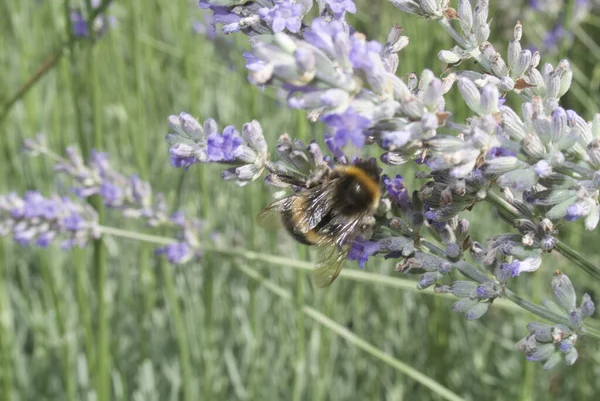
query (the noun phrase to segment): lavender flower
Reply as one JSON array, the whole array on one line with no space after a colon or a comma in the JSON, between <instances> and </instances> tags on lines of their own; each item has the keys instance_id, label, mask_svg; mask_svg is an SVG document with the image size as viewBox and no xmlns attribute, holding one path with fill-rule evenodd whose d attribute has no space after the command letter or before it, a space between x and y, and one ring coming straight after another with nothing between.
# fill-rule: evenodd
<instances>
[{"instance_id":1,"label":"lavender flower","mask_svg":"<svg viewBox=\"0 0 600 401\"><path fill-rule=\"evenodd\" d=\"M226 180L235 180L238 185L245 185L262 175L268 161L267 145L262 132L262 128L258 122L254 121L244 124L241 134L232 126L226 127L221 134L218 133L216 122L211 119L206 120L203 127L187 113L182 113L178 116L170 116L169 121L171 127L175 132L168 134L166 138L170 144L171 164L176 167L188 168L192 165L198 163L217 162L236 166L222 172L222 178Z\"/></svg>"},{"instance_id":2,"label":"lavender flower","mask_svg":"<svg viewBox=\"0 0 600 401\"><path fill-rule=\"evenodd\" d=\"M552 284L557 303L546 301L541 307L516 298L508 283L545 267L544 254L559 251L584 266L588 265L558 240L559 222L584 219L586 230L594 229L600 221L600 114L589 123L574 111L560 108L560 100L570 88L573 72L566 59L555 65L541 62L541 54L521 47L524 26L517 22L506 50L497 51L490 41L489 1L459 0L456 10L446 0L390 0L399 10L437 21L457 44L438 53L439 60L456 70L440 79L430 70L398 77L399 51L409 43L399 27L393 26L384 45L353 30L343 18L356 10L353 0L319 0L320 16L307 23L303 21L313 2L284 0L241 3L235 0L201 0L200 6L214 11L213 23L223 23L226 34L239 31L249 36L252 50L245 54L250 81L262 88L270 86L290 108L306 110L309 120L326 124L324 140L332 156L325 155L314 141L308 146L283 134L275 148L280 160L271 162L259 123L247 123L239 134L231 125L220 134L213 119L202 125L185 113L169 118L173 133L168 135L172 165L187 168L196 163L214 162L231 165L221 176L242 185L259 177L267 169L266 183L295 190L292 177L311 177L338 164L351 164L344 147L350 144L359 148L374 144L383 150L379 160L393 167L414 161L422 166L416 176L423 184L410 195L401 176L382 176L384 191L372 227L350 246L348 257L361 267L376 254L395 259L397 272L419 274L417 288L433 286L438 293L450 293L459 298L452 308L470 320L481 319L497 298L508 298L555 325L532 325L519 346L531 361L542 361L548 370L562 360L572 365L578 357L575 342L586 327L585 319L594 313L594 304L587 294L577 307L573 285L559 274ZM460 212L471 211L484 201L493 204L499 217L513 229L480 242L469 233L469 221L459 217ZM465 121L457 121L444 97L454 84L471 113ZM195 255L189 240L182 239L163 250L173 262L189 260ZM113 202L122 197L118 187L105 186L100 191ZM513 93L524 101L518 113L504 100ZM478 71L457 70L460 63L473 58ZM455 269L467 278L461 281L448 274ZM585 270L600 277L598 270L588 266Z\"/></svg>"},{"instance_id":3,"label":"lavender flower","mask_svg":"<svg viewBox=\"0 0 600 401\"><path fill-rule=\"evenodd\" d=\"M527 360L535 362L542 362L545 370L550 370L563 360L568 365L572 365L578 358L578 352L575 346L580 335L584 319L588 318L594 312L594 304L588 294L584 294L579 308L576 307L576 297L575 290L569 278L557 270L552 280L552 288L556 302L546 301L545 306L549 313L563 313L568 318L568 325L560 324L553 326L544 323L532 322L527 327L530 334L517 343L517 350L525 352Z\"/></svg>"},{"instance_id":4,"label":"lavender flower","mask_svg":"<svg viewBox=\"0 0 600 401\"><path fill-rule=\"evenodd\" d=\"M338 19L342 19L345 17L345 13L348 12L352 14L355 14L357 10L353 0L323 0L323 3L327 5L333 14L334 18Z\"/></svg>"},{"instance_id":5,"label":"lavender flower","mask_svg":"<svg viewBox=\"0 0 600 401\"><path fill-rule=\"evenodd\" d=\"M24 246L32 244L44 248L50 245L54 239L63 238L61 242L61 248L66 249L76 246L83 247L89 239L98 237L97 224L98 217L94 210L88 205L74 201L69 198L56 195L46 198L38 192L27 192L23 198L14 193L0 196L0 235L5 236L11 234L16 242Z\"/></svg>"},{"instance_id":6,"label":"lavender flower","mask_svg":"<svg viewBox=\"0 0 600 401\"><path fill-rule=\"evenodd\" d=\"M322 119L328 126L332 136L334 144L339 147L345 146L348 142L352 142L357 147L362 147L365 143L365 132L371 123L370 119L360 115L353 108L348 108L344 113L338 114L330 114L323 117Z\"/></svg>"},{"instance_id":7,"label":"lavender flower","mask_svg":"<svg viewBox=\"0 0 600 401\"><path fill-rule=\"evenodd\" d=\"M348 260L357 260L358 266L362 269L364 269L366 263L370 257L381 250L381 246L378 242L372 241L359 240L355 240L352 245L348 255Z\"/></svg>"},{"instance_id":8,"label":"lavender flower","mask_svg":"<svg viewBox=\"0 0 600 401\"><path fill-rule=\"evenodd\" d=\"M217 133L213 133L207 136L207 153L208 161L213 162L230 162L235 160L234 154L242 143L243 141L240 135L233 126L228 126L223 131L222 136Z\"/></svg>"},{"instance_id":9,"label":"lavender flower","mask_svg":"<svg viewBox=\"0 0 600 401\"><path fill-rule=\"evenodd\" d=\"M258 10L258 12L262 20L266 22L272 28L274 33L281 32L285 29L296 34L300 30L301 24L301 20L303 8L301 4L297 4L290 0L276 0L274 6L271 8L264 7Z\"/></svg>"}]
</instances>

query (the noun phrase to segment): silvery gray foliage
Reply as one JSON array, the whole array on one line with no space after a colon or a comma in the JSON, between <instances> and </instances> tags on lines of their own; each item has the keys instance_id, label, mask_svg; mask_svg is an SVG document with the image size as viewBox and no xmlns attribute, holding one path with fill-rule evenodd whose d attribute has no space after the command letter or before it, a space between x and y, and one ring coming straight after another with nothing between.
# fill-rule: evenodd
<instances>
[{"instance_id":1,"label":"silvery gray foliage","mask_svg":"<svg viewBox=\"0 0 600 401\"><path fill-rule=\"evenodd\" d=\"M555 66L542 62L540 53L524 49L521 43L523 26L517 22L510 42L500 53L490 42L489 1L410 0L390 0L400 11L438 22L457 44L437 53L448 72L439 78L429 68L418 74L402 71L402 51L410 42L398 26L392 27L385 44L381 44L352 29L345 16L358 11L352 0L318 0L320 16L309 22L304 17L314 2L288 0L248 2L241 0L202 0L199 5L214 11L214 24L222 24L224 32L242 31L250 37L251 50L245 53L250 83L275 89L290 108L305 110L310 121L324 123L328 155L316 143L304 144L283 134L275 148L278 160L272 160L258 121L238 132L227 126L220 135L212 119L202 126L186 113L169 118L173 133L168 135L173 166L189 168L194 163L215 162L232 165L222 176L244 184L267 173L266 183L280 187L290 187L284 176L308 177L321 166L353 163L344 151L347 145L379 147L381 162L391 166L414 162L428 167L416 175L424 183L417 191L409 192L401 176L382 176L383 196L374 228L353 243L348 257L362 267L374 254L397 260L396 271L419 274L418 286L457 296L453 309L470 320L480 319L498 298L505 298L552 323L531 323L528 336L517 348L526 352L529 360L543 362L548 369L564 358L568 365L576 361L576 338L587 335L600 339L600 333L585 321L595 312L590 295L584 295L579 307L575 307L575 291L567 276L557 271L552 285L556 301L537 306L509 290L514 279L545 267L547 253L560 252L598 280L600 269L558 240L560 224L583 218L586 230L595 230L600 218L600 113L589 123L573 110L565 110L559 102L570 86L573 72L566 59ZM485 201L495 206L498 217L510 224L514 230L489 238L471 238L467 213ZM444 95L455 86L472 115L465 122L455 120ZM460 63L473 58L478 64L480 71L461 70ZM504 102L509 95L522 103L516 111ZM456 281L454 271L460 272L466 279Z\"/></svg>"}]
</instances>

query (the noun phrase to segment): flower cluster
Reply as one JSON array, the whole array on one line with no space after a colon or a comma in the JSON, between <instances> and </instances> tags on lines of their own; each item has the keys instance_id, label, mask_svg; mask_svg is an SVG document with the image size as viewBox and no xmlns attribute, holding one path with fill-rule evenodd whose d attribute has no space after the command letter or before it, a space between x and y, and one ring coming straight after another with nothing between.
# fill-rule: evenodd
<instances>
[{"instance_id":1,"label":"flower cluster","mask_svg":"<svg viewBox=\"0 0 600 401\"><path fill-rule=\"evenodd\" d=\"M235 166L222 171L222 178L226 180L234 180L238 185L242 186L262 175L268 160L267 145L260 123L256 120L246 123L242 128L241 134L232 126L228 126L219 134L216 123L213 119L206 120L203 126L189 114L182 113L178 116L169 116L169 125L174 132L167 135L167 140L170 144L171 164L175 167L186 169L196 163L216 162Z\"/></svg>"},{"instance_id":2,"label":"flower cluster","mask_svg":"<svg viewBox=\"0 0 600 401\"><path fill-rule=\"evenodd\" d=\"M530 360L544 360L549 368L559 360L554 351L559 348L569 364L576 359L573 342L584 330L583 318L593 314L593 303L587 294L578 309L574 305L574 289L564 274L555 276L553 286L561 314L547 305L539 307L521 299L509 290L510 281L544 266L543 254L567 249L558 239L559 223L583 219L588 230L594 229L600 218L599 194L600 184L600 114L588 123L574 111L561 108L560 99L569 90L573 72L566 59L555 65L541 63L541 54L521 46L523 25L516 23L504 58L488 40L490 35L489 1L458 0L456 10L445 0L389 0L401 11L437 22L456 41L456 46L439 51L438 59L452 70L440 79L430 70L398 76L402 49L410 43L400 27L393 26L385 44L370 40L350 26L344 17L357 9L351 0L318 0L320 14L309 23L304 20L314 1L283 1L239 2L231 0L200 0L200 7L213 11L213 24L222 24L224 33L240 31L250 37L251 50L243 54L252 84L273 87L290 108L305 110L310 121L324 123L324 140L332 156L326 155L315 142L307 145L283 135L275 149L281 160L272 162L258 121L244 125L241 134L230 126L219 133L213 120L207 119L203 126L185 112L168 120L174 133L168 134L172 165L187 168L196 163L216 162L233 166L223 172L223 178L243 185L267 172L266 183L289 188L288 176L311 176L321 165L352 164L345 150L373 145L381 149L380 161L393 167L413 161L429 169L416 174L424 183L410 194L401 176L382 176L383 194L373 225L349 245L348 260L356 260L361 268L376 254L396 261L396 271L419 274L418 288L434 287L436 293L450 293L459 298L452 308L470 320L481 318L497 298L508 298L556 325L530 324L531 334L519 348L526 351ZM515 230L478 241L470 236L468 220L460 216L482 202L490 202L500 217ZM454 85L472 114L465 122L455 120L443 97ZM514 95L524 102L519 113L505 103L506 97ZM458 64L471 59L478 63L479 71L457 70ZM170 250L175 255L186 254L185 246ZM453 271L461 272L466 280L455 280ZM598 269L588 266L587 271L600 277Z\"/></svg>"},{"instance_id":3,"label":"flower cluster","mask_svg":"<svg viewBox=\"0 0 600 401\"><path fill-rule=\"evenodd\" d=\"M553 325L537 322L529 323L527 329L531 333L517 343L517 350L525 352L529 361L542 362L544 369L550 370L564 359L567 365L573 365L578 357L578 352L575 346L580 334L584 319L588 318L594 314L595 306L588 294L584 294L579 307L576 307L576 294L570 279L564 274L557 271L552 281L552 288L556 302L546 301L544 306L551 312L564 317L566 323Z\"/></svg>"},{"instance_id":4,"label":"flower cluster","mask_svg":"<svg viewBox=\"0 0 600 401\"><path fill-rule=\"evenodd\" d=\"M102 232L102 228L98 226L97 217L93 209L85 203L85 199L98 195L106 207L119 211L122 217L143 221L147 226L154 228L164 227L173 231L176 238L173 243L159 249L157 253L164 253L171 263L183 263L201 255L200 246L207 227L202 220L186 216L182 211L169 212L162 193L153 194L151 185L134 174L125 176L111 165L107 154L92 150L87 163L75 147L67 147L65 159L47 148L43 136L25 141L25 150L34 155L43 155L55 161L54 170L60 177L68 177L70 192L76 195L75 199L55 195L50 199L46 200L36 193L29 193L22 199L13 194L4 198L5 210L10 212L11 216L3 216L0 220L1 224L6 227L2 235L13 232L15 240L23 245L29 245L35 237L37 246L47 246L52 238L58 233L72 232L72 239L62 244L64 248L72 244L83 245L90 236L98 237ZM62 217L62 220L48 222Z\"/></svg>"},{"instance_id":5,"label":"flower cluster","mask_svg":"<svg viewBox=\"0 0 600 401\"><path fill-rule=\"evenodd\" d=\"M0 196L0 236L5 236L11 234L16 242L23 246L34 245L44 248L49 246L56 239L62 238L61 248L66 249L76 246L83 247L90 238L95 238L99 236L97 228L98 218L94 209L87 205L74 201L68 197L61 197L57 195L45 197L38 192L27 192L23 198L14 193Z\"/></svg>"}]
</instances>

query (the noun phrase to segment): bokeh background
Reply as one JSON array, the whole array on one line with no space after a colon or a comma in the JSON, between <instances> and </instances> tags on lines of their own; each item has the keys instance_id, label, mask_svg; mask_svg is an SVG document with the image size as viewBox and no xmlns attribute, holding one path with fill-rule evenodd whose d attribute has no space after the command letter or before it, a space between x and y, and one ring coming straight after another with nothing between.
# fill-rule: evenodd
<instances>
[{"instance_id":1,"label":"bokeh background","mask_svg":"<svg viewBox=\"0 0 600 401\"><path fill-rule=\"evenodd\" d=\"M136 173L153 184L154 191L164 193L171 208L202 217L207 225L207 242L217 234L219 243L289 258L271 263L209 252L201 260L174 267L155 254L156 246L128 240L106 238L107 266L100 276L92 247L62 252L57 246L44 250L20 247L7 237L0 242L0 400L435 400L442 396L350 343L304 313L307 306L316 309L376 347L468 400L593 400L600 394L600 350L592 340L581 341L580 358L572 368L561 365L549 373L514 351L514 343L524 336L531 316L513 308L493 308L480 321L469 322L451 311L452 300L417 291L412 284L402 288L339 278L329 290L313 289L309 273L290 260L311 260L312 253L281 234L256 227L253 218L272 198L272 191L258 181L242 189L219 180L219 166L195 166L186 172L170 167L164 135L168 132L167 117L185 110L201 120L211 116L222 126L259 119L271 142L284 132L307 140L323 137L323 125L308 123L303 113L289 110L268 90L264 92L248 83L242 53L249 48L244 35L213 37L204 33L208 18L193 0L168 1L118 0L108 10L114 21L103 37L61 48L67 37L66 6L62 0L0 1L0 108L44 65L63 48L60 60L11 107L0 109L0 192L38 190L47 195L68 187L54 176L50 160L25 156L21 150L24 139L43 132L51 148L60 153L69 143L81 146L85 153L93 146L110 153L112 162L126 174ZM498 50L505 49L517 18L523 22L526 43L545 50L542 60L554 63L567 56L575 70L572 90L562 104L588 118L600 110L600 16L594 7L578 16L577 0L559 1L492 1L492 40ZM392 24L400 24L412 43L400 53L399 75L431 68L437 75L445 71L435 54L454 45L437 24L408 17L384 0L358 0L359 15L347 18L356 29L383 43ZM587 290L597 302L600 289L581 272L555 255L547 255L541 270L518 280L517 292L537 302L550 297L551 272L558 268L570 275L580 295ZM484 205L465 215L472 223L472 236L478 241L507 230ZM597 233L585 233L577 222L562 232L562 238L599 264ZM106 225L157 234L136 220L124 221L117 211L106 211ZM240 269L256 269L268 282L289 290L290 300L278 295ZM365 269L382 275L398 277L391 262L371 260ZM447 100L457 119L465 119L467 112L454 89ZM98 394L98 368L108 372L111 392ZM99 327L108 328L106 346L98 347ZM413 189L418 187L410 169L400 168ZM100 306L98 290L104 291L104 302ZM357 269L356 263L348 263L346 269Z\"/></svg>"}]
</instances>

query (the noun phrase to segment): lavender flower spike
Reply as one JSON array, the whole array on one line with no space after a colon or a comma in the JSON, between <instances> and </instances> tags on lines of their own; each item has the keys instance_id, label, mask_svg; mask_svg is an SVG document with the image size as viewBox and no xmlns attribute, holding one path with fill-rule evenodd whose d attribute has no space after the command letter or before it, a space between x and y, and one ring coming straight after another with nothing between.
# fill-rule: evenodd
<instances>
[{"instance_id":1,"label":"lavender flower spike","mask_svg":"<svg viewBox=\"0 0 600 401\"><path fill-rule=\"evenodd\" d=\"M66 249L76 246L83 247L90 238L95 238L99 236L97 228L98 218L96 213L89 205L73 201L67 197L60 197L56 195L46 198L37 192L28 192L22 198L13 193L0 196L0 237L12 234L15 241L21 245L26 246L32 244L44 248L50 245L54 239L62 237L61 248Z\"/></svg>"},{"instance_id":2,"label":"lavender flower spike","mask_svg":"<svg viewBox=\"0 0 600 401\"><path fill-rule=\"evenodd\" d=\"M255 120L245 124L240 135L233 125L226 127L220 135L218 131L216 123L213 119L206 119L203 127L192 117L186 113L182 113L178 116L169 116L169 124L174 132L168 134L165 139L170 143L171 164L175 167L188 169L192 164L213 162L235 166L222 172L222 179L227 180L235 180L238 185L244 185L258 178L264 171L268 158L267 144L263 135L262 128L259 122Z\"/></svg>"}]
</instances>

